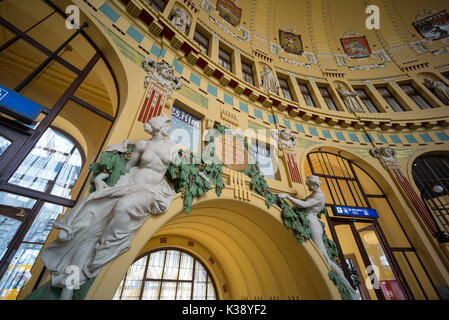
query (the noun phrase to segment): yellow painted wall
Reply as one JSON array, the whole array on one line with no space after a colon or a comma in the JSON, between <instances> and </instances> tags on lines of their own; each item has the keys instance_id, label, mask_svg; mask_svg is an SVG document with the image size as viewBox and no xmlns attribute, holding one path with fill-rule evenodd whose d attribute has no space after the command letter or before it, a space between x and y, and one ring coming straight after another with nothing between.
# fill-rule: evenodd
<instances>
[{"instance_id":1,"label":"yellow painted wall","mask_svg":"<svg viewBox=\"0 0 449 320\"><path fill-rule=\"evenodd\" d=\"M381 9L381 29L376 31L364 29L365 14L362 2L353 0L323 1L239 1L237 5L243 9L240 27L232 26L221 18L214 9L208 13L197 3L195 9L188 9L193 18L189 38L175 31L176 37L196 47L191 38L196 22L211 34L209 56L197 54L213 67L223 72L226 78L236 80L241 87L280 101L280 106L264 105L221 83L198 66L190 63L181 50L175 48L172 42L149 31L148 27L129 13L120 1L109 1L109 6L121 16L114 23L99 10L95 11L83 1L73 0L82 10L82 19L90 23L86 33L95 42L111 65L118 82L119 92L117 117L104 146L111 145L127 139L134 141L147 137L136 120L144 94L143 81L145 74L138 62L146 55L138 45L149 51L154 45L165 50L164 60L172 64L175 57L182 66L183 90L175 92L164 110L168 117L173 103L201 119L203 131L215 122L228 123L221 116L222 108L234 114L238 122L231 125L245 130L255 126L267 129L285 128L287 120L298 139L296 150L298 164L304 182L306 153L320 149L338 152L362 167L374 178L388 197L411 242L406 241L391 213L379 220L391 246L414 246L436 286L448 286L449 281L447 248L441 246L433 239L408 201L400 193L398 187L378 161L369 155L369 148L383 145L395 148L404 173L412 182L411 165L415 157L429 152L449 150L449 142L441 140L437 134L449 134L447 127L448 109L422 83L423 77L429 74L449 85L443 73L449 71L447 54L434 55L430 52L447 46L442 40L428 44L429 52L417 55L407 43L421 39L411 25L415 16L423 9L431 7L437 12L447 7L446 2L374 1ZM291 233L281 224L279 208L266 209L262 199L253 194L250 204L236 198L233 187L227 187L220 201L208 193L188 217L181 213L181 200L177 198L168 212L161 216L151 217L137 233L130 250L107 265L96 279L87 299L110 299L131 263L142 251L158 248L157 239L163 236L174 239L173 245L181 247L183 239L194 239L202 249L195 253L205 259L212 253L217 259L217 266L209 266L219 287L228 283L229 293L219 292L219 297L234 299L275 296L284 299L295 297L314 299L339 299L339 293L327 277L328 267L311 242L298 245ZM246 84L241 78L240 61L242 56L255 62L255 84L259 83L260 62L267 63L277 74L288 76L295 101L289 101L278 95L264 93L260 88ZM372 51L387 50L393 59L382 68L366 70L352 70L348 68L383 64L378 56L357 60L345 58L347 66L338 66L334 56L344 54L339 39L350 30L366 36ZM102 127L91 117L78 114L66 117L57 124L78 139L88 155L95 154L99 147L88 140ZM363 86L382 113L349 113L335 90L339 80L351 87ZM316 64L307 55L297 56L284 52L272 53L270 42L278 46L279 29L292 29L302 36L304 52L315 57ZM279 180L267 180L273 192L286 192L303 198L309 194L304 184L290 183L284 162L280 157ZM432 110L421 110L397 87L402 81L412 81L433 106ZM396 113L389 109L374 87L388 84L408 112ZM233 50L235 73L230 73L218 66L218 48L220 41ZM327 110L316 84L328 84L340 111ZM307 107L297 85L298 80L307 82L318 107ZM145 8L165 23L175 0L170 0L166 10L160 14L153 12L140 0L132 0L138 8ZM140 45L127 34L121 34L113 25L125 31L131 25L145 36ZM29 292L42 268L42 263L39 259L32 271L33 279L21 294L22 298ZM285 109L289 104L304 113L288 113ZM251 34L248 40L238 39L245 30ZM217 89L217 97L207 91L210 84ZM375 142L365 142L363 134L371 134ZM98 9L105 3L101 0L90 1ZM73 1L58 1L58 7L63 8ZM200 78L199 86L192 81L192 74ZM55 239L56 232L52 230L47 243ZM277 116L279 123L271 123L269 116ZM406 136L413 136L417 143L408 143ZM225 95L232 97L232 105L225 102ZM432 141L424 141L421 134L428 134ZM254 110L262 113L262 119L256 118ZM402 143L395 143L391 136L397 136ZM246 206L245 213L234 207ZM416 285L411 285L412 292L419 291ZM112 102L116 99L115 94L109 93ZM82 197L87 195L88 189L84 188ZM110 85L106 84L107 91L112 92ZM259 137L264 141L269 141L269 137ZM224 173L227 183L230 173ZM81 188L80 180L74 190ZM419 66L412 71L409 66Z\"/></svg>"}]
</instances>

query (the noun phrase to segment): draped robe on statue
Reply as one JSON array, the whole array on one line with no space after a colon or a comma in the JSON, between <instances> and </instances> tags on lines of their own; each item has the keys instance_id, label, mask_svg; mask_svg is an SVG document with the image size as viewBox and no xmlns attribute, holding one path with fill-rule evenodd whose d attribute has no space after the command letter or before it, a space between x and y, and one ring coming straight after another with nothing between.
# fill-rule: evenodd
<instances>
[{"instance_id":1,"label":"draped robe on statue","mask_svg":"<svg viewBox=\"0 0 449 320\"><path fill-rule=\"evenodd\" d=\"M136 182L136 175L141 174L138 167L132 167L130 172L122 176L115 186L102 189L91 194L54 224L56 228L61 229L57 240L50 244L42 253L42 259L47 269L52 272L52 286L64 288L70 273L65 273L69 265L83 266L80 272L80 285L84 284L88 279L96 276L104 264L128 250L135 232L144 222L149 214L161 214L168 209L175 193L163 177L159 184L140 184ZM122 213L124 208L126 212L126 224L110 223L115 219L119 220L122 218L115 215L116 211ZM121 210L114 210L117 206L122 206Z\"/></svg>"}]
</instances>

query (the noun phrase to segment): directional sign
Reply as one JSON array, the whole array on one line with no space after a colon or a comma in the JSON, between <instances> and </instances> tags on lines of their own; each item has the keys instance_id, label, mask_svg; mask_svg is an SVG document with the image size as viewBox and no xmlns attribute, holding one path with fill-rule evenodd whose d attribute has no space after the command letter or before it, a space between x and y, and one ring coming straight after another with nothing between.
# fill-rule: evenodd
<instances>
[{"instance_id":1,"label":"directional sign","mask_svg":"<svg viewBox=\"0 0 449 320\"><path fill-rule=\"evenodd\" d=\"M0 100L2 100L8 93L9 92L5 90L0 88Z\"/></svg>"},{"instance_id":2,"label":"directional sign","mask_svg":"<svg viewBox=\"0 0 449 320\"><path fill-rule=\"evenodd\" d=\"M358 217L363 218L371 218L375 219L379 217L376 210L371 208L347 207L349 206L339 206L335 205L333 210L335 215L342 216Z\"/></svg>"},{"instance_id":3,"label":"directional sign","mask_svg":"<svg viewBox=\"0 0 449 320\"><path fill-rule=\"evenodd\" d=\"M27 124L31 124L39 114L44 107L14 91L0 84L0 112L4 113L21 121Z\"/></svg>"}]
</instances>

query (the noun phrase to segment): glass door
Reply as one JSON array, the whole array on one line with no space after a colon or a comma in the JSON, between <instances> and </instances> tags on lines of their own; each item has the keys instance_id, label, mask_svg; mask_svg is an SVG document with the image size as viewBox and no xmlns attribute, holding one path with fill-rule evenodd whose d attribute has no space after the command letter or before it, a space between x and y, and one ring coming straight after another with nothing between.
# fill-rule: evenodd
<instances>
[{"instance_id":1,"label":"glass door","mask_svg":"<svg viewBox=\"0 0 449 320\"><path fill-rule=\"evenodd\" d=\"M373 286L377 286L380 289L385 300L405 300L406 298L401 287L396 270L393 267L392 260L388 256L376 229L374 224L368 223L355 222L354 227L357 232L359 237L368 256L371 266L368 271L371 275L371 277L374 281Z\"/></svg>"},{"instance_id":2,"label":"glass door","mask_svg":"<svg viewBox=\"0 0 449 320\"><path fill-rule=\"evenodd\" d=\"M340 261L345 261L345 263L340 263L346 276L354 285L356 289L364 300L408 300L404 284L401 280L400 271L395 265L394 259L387 249L388 245L383 238L374 221L358 220L332 217L329 219L333 240L337 246L340 252Z\"/></svg>"}]
</instances>

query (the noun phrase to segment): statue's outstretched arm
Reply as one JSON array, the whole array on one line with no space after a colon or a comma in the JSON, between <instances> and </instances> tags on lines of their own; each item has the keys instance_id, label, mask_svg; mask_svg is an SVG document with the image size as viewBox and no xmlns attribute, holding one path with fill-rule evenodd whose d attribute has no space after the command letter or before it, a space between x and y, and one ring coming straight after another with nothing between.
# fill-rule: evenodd
<instances>
[{"instance_id":1,"label":"statue's outstretched arm","mask_svg":"<svg viewBox=\"0 0 449 320\"><path fill-rule=\"evenodd\" d=\"M281 198L286 198L290 200L293 204L300 208L307 208L312 207L316 205L321 203L322 201L319 200L312 197L308 198L309 199L303 200L297 199L287 194L279 194L277 195Z\"/></svg>"}]
</instances>

